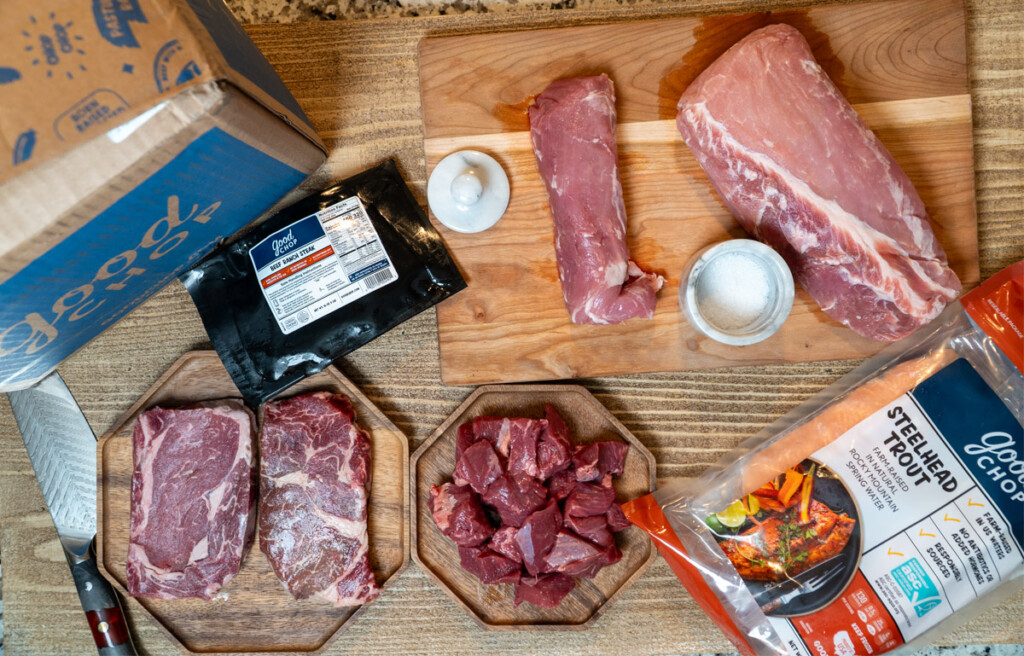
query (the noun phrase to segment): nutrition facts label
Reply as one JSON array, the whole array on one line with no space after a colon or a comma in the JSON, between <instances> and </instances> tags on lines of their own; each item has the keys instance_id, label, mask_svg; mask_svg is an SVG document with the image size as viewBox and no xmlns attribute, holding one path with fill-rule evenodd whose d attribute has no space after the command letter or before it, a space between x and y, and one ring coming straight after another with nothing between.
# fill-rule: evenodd
<instances>
[{"instance_id":1,"label":"nutrition facts label","mask_svg":"<svg viewBox=\"0 0 1024 656\"><path fill-rule=\"evenodd\" d=\"M270 235L250 250L250 256L264 296L282 332L288 334L398 279L397 272L360 200L356 197L351 197L321 210Z\"/></svg>"},{"instance_id":2,"label":"nutrition facts label","mask_svg":"<svg viewBox=\"0 0 1024 656\"><path fill-rule=\"evenodd\" d=\"M999 585L1024 563L1022 527L1024 520L1024 460L1020 456L1024 430L966 361L959 360L868 418L812 456L840 476L859 508L862 555L855 576L826 607L804 616L770 618L772 626L794 655L831 654L847 656L885 652L913 639Z\"/></svg>"}]
</instances>

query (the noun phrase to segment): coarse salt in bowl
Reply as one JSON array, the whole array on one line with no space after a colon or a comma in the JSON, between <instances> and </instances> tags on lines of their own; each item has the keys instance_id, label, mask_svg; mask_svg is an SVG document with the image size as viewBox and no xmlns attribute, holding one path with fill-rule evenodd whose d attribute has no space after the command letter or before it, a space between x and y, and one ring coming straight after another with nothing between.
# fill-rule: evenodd
<instances>
[{"instance_id":1,"label":"coarse salt in bowl","mask_svg":"<svg viewBox=\"0 0 1024 656\"><path fill-rule=\"evenodd\" d=\"M679 291L680 304L689 323L701 333L721 343L740 346L760 342L776 332L790 314L794 297L794 282L788 266L779 254L762 243L747 239L735 239L710 246L697 253L684 271Z\"/></svg>"}]
</instances>

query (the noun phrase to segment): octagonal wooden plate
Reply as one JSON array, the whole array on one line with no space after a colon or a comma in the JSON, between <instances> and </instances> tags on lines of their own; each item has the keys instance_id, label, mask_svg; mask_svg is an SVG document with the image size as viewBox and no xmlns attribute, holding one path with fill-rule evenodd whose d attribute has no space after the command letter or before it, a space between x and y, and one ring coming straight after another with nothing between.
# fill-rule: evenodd
<instances>
[{"instance_id":1,"label":"octagonal wooden plate","mask_svg":"<svg viewBox=\"0 0 1024 656\"><path fill-rule=\"evenodd\" d=\"M260 548L258 535L239 572L211 602L195 599L173 600L131 599L131 609L144 611L184 652L210 654L253 652L286 654L319 652L326 648L348 623L368 607L339 608L314 600L295 601L276 577ZM137 414L155 405L180 405L199 401L241 396L214 351L192 351L181 357L132 407L98 443L98 525L97 546L100 571L127 597L125 567L128 546L132 465L132 434ZM385 589L408 564L409 544L408 511L408 439L360 391L333 366L284 391L282 398L320 389L344 393L353 401L359 424L370 433L372 446L368 528L370 539L370 561L378 583Z\"/></svg>"},{"instance_id":2,"label":"octagonal wooden plate","mask_svg":"<svg viewBox=\"0 0 1024 656\"><path fill-rule=\"evenodd\" d=\"M655 556L650 540L639 528L631 527L615 535L623 555L619 563L602 569L594 579L579 579L576 587L556 609L544 609L526 603L514 608L514 587L508 584L486 585L460 567L457 546L439 531L433 521L428 504L430 486L450 481L454 465L455 442L459 424L481 415L542 418L544 404L552 404L567 422L574 444L616 439L630 444L622 476L615 479L616 499L619 503L653 491L656 483L654 457L588 390L577 385L495 385L478 388L414 453L411 464L412 524L412 557L435 581L484 628L492 630L578 630L588 628L607 607L649 567Z\"/></svg>"}]
</instances>

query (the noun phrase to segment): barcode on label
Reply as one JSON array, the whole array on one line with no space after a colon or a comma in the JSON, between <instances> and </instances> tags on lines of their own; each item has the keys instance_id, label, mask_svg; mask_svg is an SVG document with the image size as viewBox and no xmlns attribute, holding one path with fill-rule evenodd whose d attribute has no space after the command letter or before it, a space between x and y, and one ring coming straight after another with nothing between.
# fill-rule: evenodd
<instances>
[{"instance_id":1,"label":"barcode on label","mask_svg":"<svg viewBox=\"0 0 1024 656\"><path fill-rule=\"evenodd\" d=\"M364 279L367 290L372 290L380 287L392 281L395 277L390 269L385 269L370 275Z\"/></svg>"}]
</instances>

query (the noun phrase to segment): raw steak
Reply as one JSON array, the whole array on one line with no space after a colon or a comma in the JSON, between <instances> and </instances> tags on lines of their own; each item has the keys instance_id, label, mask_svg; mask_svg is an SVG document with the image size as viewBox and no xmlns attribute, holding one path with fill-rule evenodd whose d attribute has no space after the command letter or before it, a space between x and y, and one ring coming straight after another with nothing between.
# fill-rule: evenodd
<instances>
[{"instance_id":1,"label":"raw steak","mask_svg":"<svg viewBox=\"0 0 1024 656\"><path fill-rule=\"evenodd\" d=\"M370 471L370 437L354 423L355 415L349 399L341 394L318 392L266 404L260 438L261 453L260 502L260 545L278 577L295 599L316 597L340 606L360 605L373 600L380 593L368 560L367 506Z\"/></svg>"},{"instance_id":2,"label":"raw steak","mask_svg":"<svg viewBox=\"0 0 1024 656\"><path fill-rule=\"evenodd\" d=\"M933 319L960 292L960 284L930 226L925 207L907 176L815 61L805 38L793 27L779 24L762 28L745 37L705 70L683 94L678 105L677 127L723 200L745 230L783 254L796 279L829 316L872 339L896 341Z\"/></svg>"},{"instance_id":3,"label":"raw steak","mask_svg":"<svg viewBox=\"0 0 1024 656\"><path fill-rule=\"evenodd\" d=\"M169 599L194 597L209 599L238 573L242 561L254 538L257 487L253 444L255 422L250 412L237 400L223 400L174 409L154 407L139 416L134 429L130 532L126 571L128 591L132 596Z\"/></svg>"},{"instance_id":4,"label":"raw steak","mask_svg":"<svg viewBox=\"0 0 1024 656\"><path fill-rule=\"evenodd\" d=\"M634 317L649 318L653 316L657 293L664 281L660 276L643 272L630 258L626 242L626 216L617 164L615 95L612 83L606 75L564 79L553 81L535 100L529 111L532 141L540 173L545 183L554 220L556 257L565 302L573 323L581 324L615 324Z\"/></svg>"}]
</instances>

